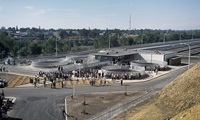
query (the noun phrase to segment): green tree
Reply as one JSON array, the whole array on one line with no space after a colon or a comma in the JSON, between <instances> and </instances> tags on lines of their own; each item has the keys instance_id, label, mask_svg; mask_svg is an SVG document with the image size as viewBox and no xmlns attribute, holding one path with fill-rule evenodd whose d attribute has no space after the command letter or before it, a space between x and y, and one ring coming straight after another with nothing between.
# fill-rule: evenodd
<instances>
[{"instance_id":1,"label":"green tree","mask_svg":"<svg viewBox=\"0 0 200 120\"><path fill-rule=\"evenodd\" d=\"M46 54L47 53L52 53L56 51L56 45L55 45L56 43L56 39L55 38L51 38L47 40L46 40L42 46L42 53Z\"/></svg>"},{"instance_id":2,"label":"green tree","mask_svg":"<svg viewBox=\"0 0 200 120\"><path fill-rule=\"evenodd\" d=\"M79 47L78 40L74 40L73 43L73 50L76 50L74 51L78 50L78 45Z\"/></svg>"},{"instance_id":3,"label":"green tree","mask_svg":"<svg viewBox=\"0 0 200 120\"><path fill-rule=\"evenodd\" d=\"M42 33L41 32L38 36L38 37L40 40L44 40L44 34Z\"/></svg>"},{"instance_id":4,"label":"green tree","mask_svg":"<svg viewBox=\"0 0 200 120\"><path fill-rule=\"evenodd\" d=\"M80 31L81 36L86 37L87 38L89 34L89 30L86 30L85 28L81 30Z\"/></svg>"},{"instance_id":5,"label":"green tree","mask_svg":"<svg viewBox=\"0 0 200 120\"><path fill-rule=\"evenodd\" d=\"M120 45L123 46L127 46L128 45L128 41L127 37L124 36L120 38Z\"/></svg>"},{"instance_id":6,"label":"green tree","mask_svg":"<svg viewBox=\"0 0 200 120\"><path fill-rule=\"evenodd\" d=\"M0 58L5 57L6 53L7 54L9 50L8 48L4 46L2 42L0 42Z\"/></svg>"},{"instance_id":7,"label":"green tree","mask_svg":"<svg viewBox=\"0 0 200 120\"><path fill-rule=\"evenodd\" d=\"M64 52L72 50L71 49L71 47L69 42L65 42L62 47L62 51Z\"/></svg>"},{"instance_id":8,"label":"green tree","mask_svg":"<svg viewBox=\"0 0 200 120\"><path fill-rule=\"evenodd\" d=\"M137 43L134 37L128 37L128 45L133 45Z\"/></svg>"},{"instance_id":9,"label":"green tree","mask_svg":"<svg viewBox=\"0 0 200 120\"><path fill-rule=\"evenodd\" d=\"M94 43L93 45L95 49L99 48L100 46L97 38L96 40L95 38Z\"/></svg>"},{"instance_id":10,"label":"green tree","mask_svg":"<svg viewBox=\"0 0 200 120\"><path fill-rule=\"evenodd\" d=\"M98 43L100 48L108 48L109 46L109 37L107 36L101 36L100 38L99 36Z\"/></svg>"},{"instance_id":11,"label":"green tree","mask_svg":"<svg viewBox=\"0 0 200 120\"><path fill-rule=\"evenodd\" d=\"M27 56L31 54L31 51L27 48L29 47L22 47L19 51L19 55L22 56Z\"/></svg>"},{"instance_id":12,"label":"green tree","mask_svg":"<svg viewBox=\"0 0 200 120\"><path fill-rule=\"evenodd\" d=\"M42 53L42 49L41 46L39 46L37 42L32 42L28 47L31 53L31 55L38 55Z\"/></svg>"},{"instance_id":13,"label":"green tree","mask_svg":"<svg viewBox=\"0 0 200 120\"><path fill-rule=\"evenodd\" d=\"M0 41L1 45L0 43L1 48L0 49L3 51L5 51L5 55L7 55L15 51L14 50L13 48L15 48L15 42L14 41L9 38L11 37L9 37L7 32L1 32L0 35Z\"/></svg>"},{"instance_id":14,"label":"green tree","mask_svg":"<svg viewBox=\"0 0 200 120\"><path fill-rule=\"evenodd\" d=\"M118 37L117 36L114 36L110 37L110 43L111 47L118 47L119 46Z\"/></svg>"},{"instance_id":15,"label":"green tree","mask_svg":"<svg viewBox=\"0 0 200 120\"><path fill-rule=\"evenodd\" d=\"M60 38L63 39L66 37L67 37L67 32L65 30L61 30L59 33Z\"/></svg>"}]
</instances>

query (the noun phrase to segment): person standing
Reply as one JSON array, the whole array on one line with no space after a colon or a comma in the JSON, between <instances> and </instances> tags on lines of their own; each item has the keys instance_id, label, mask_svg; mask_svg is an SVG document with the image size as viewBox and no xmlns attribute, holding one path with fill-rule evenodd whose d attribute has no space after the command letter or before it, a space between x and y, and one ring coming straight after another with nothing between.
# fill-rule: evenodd
<instances>
[{"instance_id":1,"label":"person standing","mask_svg":"<svg viewBox=\"0 0 200 120\"><path fill-rule=\"evenodd\" d=\"M45 88L46 86L46 77L44 77L44 81L43 82Z\"/></svg>"},{"instance_id":2,"label":"person standing","mask_svg":"<svg viewBox=\"0 0 200 120\"><path fill-rule=\"evenodd\" d=\"M123 79L121 77L120 82L121 80L121 85L123 85Z\"/></svg>"},{"instance_id":3,"label":"person standing","mask_svg":"<svg viewBox=\"0 0 200 120\"><path fill-rule=\"evenodd\" d=\"M63 81L64 83L63 79L61 82L62 88L64 87Z\"/></svg>"},{"instance_id":4,"label":"person standing","mask_svg":"<svg viewBox=\"0 0 200 120\"><path fill-rule=\"evenodd\" d=\"M1 95L4 99L5 97L4 90L2 90Z\"/></svg>"},{"instance_id":5,"label":"person standing","mask_svg":"<svg viewBox=\"0 0 200 120\"><path fill-rule=\"evenodd\" d=\"M34 88L37 87L37 82L35 78L34 83Z\"/></svg>"},{"instance_id":6,"label":"person standing","mask_svg":"<svg viewBox=\"0 0 200 120\"><path fill-rule=\"evenodd\" d=\"M158 69L156 67L155 72L157 76L158 74Z\"/></svg>"},{"instance_id":7,"label":"person standing","mask_svg":"<svg viewBox=\"0 0 200 120\"><path fill-rule=\"evenodd\" d=\"M37 83L38 79L37 81L38 78L36 74L34 81L34 88L37 87Z\"/></svg>"}]
</instances>

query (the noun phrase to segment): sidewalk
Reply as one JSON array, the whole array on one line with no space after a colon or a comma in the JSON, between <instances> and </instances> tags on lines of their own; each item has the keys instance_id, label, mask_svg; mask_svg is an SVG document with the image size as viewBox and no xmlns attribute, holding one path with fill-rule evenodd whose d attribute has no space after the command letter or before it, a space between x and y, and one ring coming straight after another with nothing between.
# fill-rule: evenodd
<instances>
[{"instance_id":1,"label":"sidewalk","mask_svg":"<svg viewBox=\"0 0 200 120\"><path fill-rule=\"evenodd\" d=\"M22 85L18 86L15 87L19 88L25 88L23 87L27 88L30 87L34 87L34 84L33 83L30 83ZM43 80L39 81L42 83L37 83L37 87L41 87L45 85L41 84L43 83ZM46 84L50 84L51 82L50 81L46 81Z\"/></svg>"},{"instance_id":2,"label":"sidewalk","mask_svg":"<svg viewBox=\"0 0 200 120\"><path fill-rule=\"evenodd\" d=\"M158 71L158 72L157 76L156 74L153 70L150 74L150 71L145 71L147 75L148 75L150 76L144 79L140 79L128 80L123 80L124 83L131 83L144 82L152 80L159 77L170 73L177 70L188 66L170 66L168 67L172 69L164 71ZM117 82L116 80L116 83L120 83L119 79ZM110 78L109 80L111 80Z\"/></svg>"}]
</instances>

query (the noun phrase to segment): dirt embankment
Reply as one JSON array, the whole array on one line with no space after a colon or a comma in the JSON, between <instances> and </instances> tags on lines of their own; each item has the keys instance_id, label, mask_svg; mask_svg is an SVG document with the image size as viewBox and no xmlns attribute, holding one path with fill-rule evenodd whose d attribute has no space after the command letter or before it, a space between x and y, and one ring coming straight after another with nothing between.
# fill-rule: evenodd
<instances>
[{"instance_id":1,"label":"dirt embankment","mask_svg":"<svg viewBox=\"0 0 200 120\"><path fill-rule=\"evenodd\" d=\"M11 78L8 82L8 86L6 87L13 87L23 85L29 83L30 82L29 78L31 77L18 75L13 75L13 77L11 77Z\"/></svg>"},{"instance_id":2,"label":"dirt embankment","mask_svg":"<svg viewBox=\"0 0 200 120\"><path fill-rule=\"evenodd\" d=\"M199 63L194 66L194 67L187 71L183 74L179 76L173 81L165 87L164 86L163 90L154 96L149 100L141 104L136 108L132 108L127 112L122 114L116 118L114 119L116 120L120 120L124 118L124 114L126 115L126 119L129 120L147 120L145 119L152 120L169 120L167 119L178 120L182 119L185 120L200 120L200 68L200 63Z\"/></svg>"},{"instance_id":3,"label":"dirt embankment","mask_svg":"<svg viewBox=\"0 0 200 120\"><path fill-rule=\"evenodd\" d=\"M89 85L90 83L90 81L88 80L82 79L84 80L67 80L66 83L67 86L74 85ZM62 83L62 81L60 81L56 83L56 87L57 86L61 87ZM95 85L100 85L100 80L95 80ZM113 84L113 81L106 81L106 84ZM103 86L103 83L102 84Z\"/></svg>"},{"instance_id":4,"label":"dirt embankment","mask_svg":"<svg viewBox=\"0 0 200 120\"><path fill-rule=\"evenodd\" d=\"M34 77L28 76L19 75L15 74L4 73L0 73L0 75L1 77L6 79L8 82L7 88L8 87L14 87L30 83L30 78L34 79ZM90 83L90 81L89 80L81 79L80 80L76 80L70 81L72 80L67 80L66 83L67 86L74 85L89 85ZM56 84L57 87L61 87L62 83L62 81L61 83L62 79L59 79ZM42 77L39 78L39 83L42 84L43 84L43 82L44 78ZM99 85L100 84L100 80L95 80L95 84ZM110 81L106 81L106 84L111 84L114 82ZM47 86L51 86L51 84L47 84Z\"/></svg>"}]
</instances>

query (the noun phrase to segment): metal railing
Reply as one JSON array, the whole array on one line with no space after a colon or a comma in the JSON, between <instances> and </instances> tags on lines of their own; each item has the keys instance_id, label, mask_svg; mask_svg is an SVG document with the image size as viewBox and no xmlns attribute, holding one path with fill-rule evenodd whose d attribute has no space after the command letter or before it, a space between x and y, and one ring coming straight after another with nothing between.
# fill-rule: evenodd
<instances>
[{"instance_id":1,"label":"metal railing","mask_svg":"<svg viewBox=\"0 0 200 120\"><path fill-rule=\"evenodd\" d=\"M131 107L141 102L142 102L148 98L152 95L153 95L153 93L149 94L151 93L145 92L147 93L137 98L132 100L125 103L121 103L116 105L113 107L111 107L104 111L98 114L97 114L93 117L88 120L109 120L113 118L118 115L124 111L128 110Z\"/></svg>"}]
</instances>

